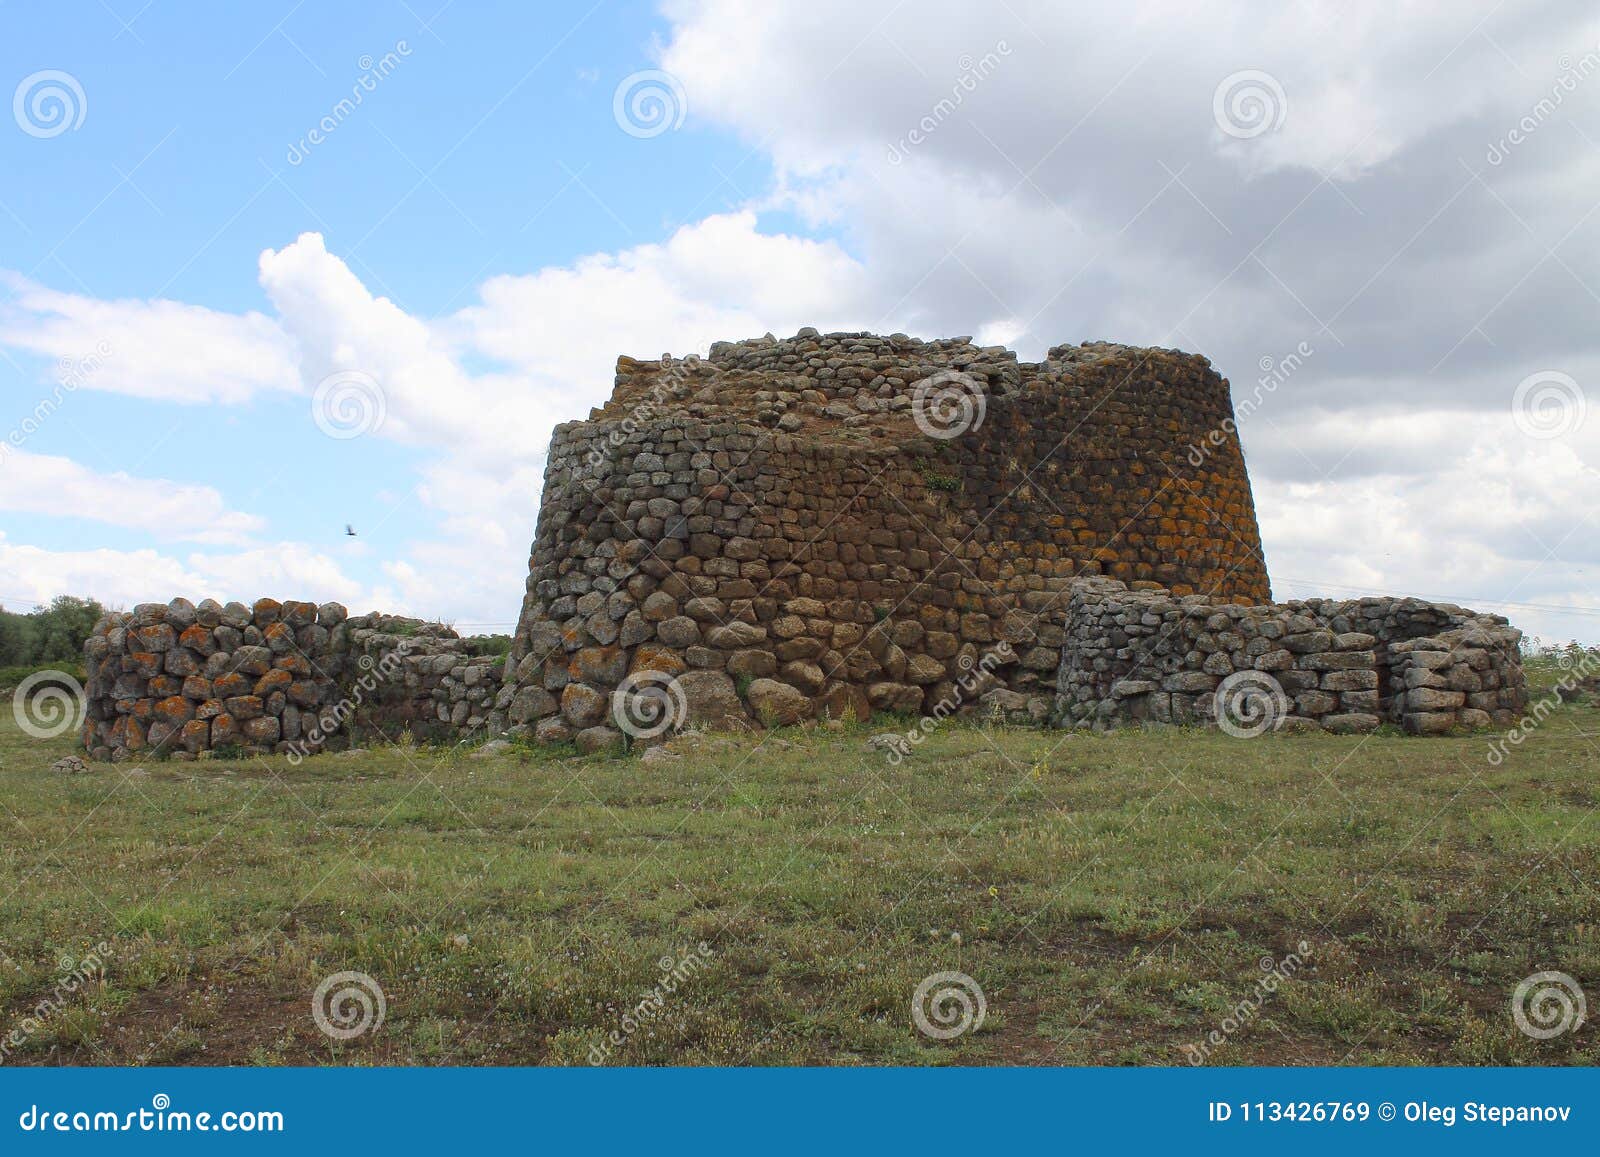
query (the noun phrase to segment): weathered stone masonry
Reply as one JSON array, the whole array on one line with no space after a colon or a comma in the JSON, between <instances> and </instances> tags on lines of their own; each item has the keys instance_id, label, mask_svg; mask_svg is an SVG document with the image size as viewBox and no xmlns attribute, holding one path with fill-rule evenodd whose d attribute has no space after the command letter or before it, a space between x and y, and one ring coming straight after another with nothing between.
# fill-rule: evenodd
<instances>
[{"instance_id":1,"label":"weathered stone masonry","mask_svg":"<svg viewBox=\"0 0 1600 1157\"><path fill-rule=\"evenodd\" d=\"M249 751L312 751L360 728L426 727L445 736L523 735L591 750L616 744L664 705L671 724L744 727L887 712L941 716L978 710L1015 722L1091 728L1143 722L1210 723L1230 675L1271 676L1286 726L1358 731L1391 722L1421 733L1507 722L1526 702L1515 631L1503 619L1412 599L1312 600L1273 606L1227 384L1201 356L1099 343L1054 347L1039 364L960 338L935 341L803 330L793 339L717 343L707 359L619 360L613 398L586 420L555 429L518 627L505 663L475 655L446 628L302 603L146 605L106 619L87 646L90 710L83 741L97 757L123 758L151 746L188 754L235 743Z\"/></svg>"},{"instance_id":2,"label":"weathered stone masonry","mask_svg":"<svg viewBox=\"0 0 1600 1157\"><path fill-rule=\"evenodd\" d=\"M1502 618L1410 598L1316 599L1258 606L1219 605L1201 596L1179 597L1165 591L1135 591L1110 580L1085 580L1074 587L1065 614L1068 634L1057 679L1056 725L1097 727L1131 723L1210 724L1224 705L1241 708L1240 694L1265 688L1276 698L1267 726L1363 733L1389 722L1418 735L1512 723L1528 699L1517 645L1521 635Z\"/></svg>"},{"instance_id":3,"label":"weathered stone masonry","mask_svg":"<svg viewBox=\"0 0 1600 1157\"><path fill-rule=\"evenodd\" d=\"M80 739L94 758L124 760L146 753L185 759L222 747L248 754L284 753L306 755L348 743L352 734L456 733L505 725L492 709L504 663L499 657L474 656L455 632L441 625L377 614L349 618L341 605L261 599L251 605L177 599L105 616L85 644L86 714Z\"/></svg>"},{"instance_id":4,"label":"weathered stone masonry","mask_svg":"<svg viewBox=\"0 0 1600 1157\"><path fill-rule=\"evenodd\" d=\"M707 360L619 361L614 397L587 420L556 428L526 594L512 654L512 722L550 740L608 741L610 699L625 679L651 670L678 677L691 718L728 723L925 710L962 695L958 680L1003 643L1015 654L994 672L1016 716L1041 722L1049 714L1063 635L1057 613L1074 577L1103 574L1222 598L1261 601L1269 590L1242 456L1231 433L1196 467L1186 454L1232 417L1227 386L1202 357L1109 345L1057 346L1042 363L1019 363L1011 351L967 342L804 332L793 339L717 344Z\"/></svg>"}]
</instances>

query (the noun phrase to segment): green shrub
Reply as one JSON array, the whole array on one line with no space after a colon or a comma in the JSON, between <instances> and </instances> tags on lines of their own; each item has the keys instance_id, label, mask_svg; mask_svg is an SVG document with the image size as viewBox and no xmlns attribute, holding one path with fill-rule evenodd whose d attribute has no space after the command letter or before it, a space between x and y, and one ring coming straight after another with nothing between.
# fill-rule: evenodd
<instances>
[{"instance_id":1,"label":"green shrub","mask_svg":"<svg viewBox=\"0 0 1600 1157\"><path fill-rule=\"evenodd\" d=\"M0 608L0 668L63 669L65 663L76 663L81 659L83 643L105 610L97 601L60 595L47 606L39 606L25 615Z\"/></svg>"},{"instance_id":2,"label":"green shrub","mask_svg":"<svg viewBox=\"0 0 1600 1157\"><path fill-rule=\"evenodd\" d=\"M918 458L915 464L925 483L930 489L948 492L957 492L963 488L963 479L959 474L941 471L926 459Z\"/></svg>"},{"instance_id":3,"label":"green shrub","mask_svg":"<svg viewBox=\"0 0 1600 1157\"><path fill-rule=\"evenodd\" d=\"M8 666L0 667L0 693L10 693L31 675L43 671L57 671L70 677L81 685L85 678L85 672L80 662L73 660L63 660L52 663ZM68 690L72 690L70 685L60 680L46 680L40 685L58 685Z\"/></svg>"}]
</instances>

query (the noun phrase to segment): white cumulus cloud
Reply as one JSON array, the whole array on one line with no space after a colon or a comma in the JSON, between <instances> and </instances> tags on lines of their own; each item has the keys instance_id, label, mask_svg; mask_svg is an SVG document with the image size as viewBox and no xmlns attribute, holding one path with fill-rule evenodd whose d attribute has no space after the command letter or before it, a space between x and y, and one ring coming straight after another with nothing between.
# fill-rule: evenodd
<instances>
[{"instance_id":1,"label":"white cumulus cloud","mask_svg":"<svg viewBox=\"0 0 1600 1157\"><path fill-rule=\"evenodd\" d=\"M232 314L170 300L102 299L50 290L18 275L0 270L0 285L10 296L0 304L0 345L52 359L46 379L56 383L68 376L75 385L157 401L232 404L243 402L264 391L293 391L299 388L291 345L275 321L259 313Z\"/></svg>"},{"instance_id":2,"label":"white cumulus cloud","mask_svg":"<svg viewBox=\"0 0 1600 1157\"><path fill-rule=\"evenodd\" d=\"M81 518L142 531L161 539L210 543L243 543L263 527L260 517L228 508L221 494L211 486L175 483L167 480L135 477L123 472L99 472L66 457L37 454L7 447L0 454L0 509L65 518Z\"/></svg>"}]
</instances>

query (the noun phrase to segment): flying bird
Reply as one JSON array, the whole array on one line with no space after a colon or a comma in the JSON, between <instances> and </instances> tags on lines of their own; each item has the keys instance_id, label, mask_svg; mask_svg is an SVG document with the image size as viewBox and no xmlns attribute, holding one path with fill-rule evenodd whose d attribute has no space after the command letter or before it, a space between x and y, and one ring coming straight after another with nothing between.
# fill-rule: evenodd
<instances>
[{"instance_id":1,"label":"flying bird","mask_svg":"<svg viewBox=\"0 0 1600 1157\"><path fill-rule=\"evenodd\" d=\"M357 533L350 524L347 524L345 532L347 536L353 537L357 536Z\"/></svg>"}]
</instances>

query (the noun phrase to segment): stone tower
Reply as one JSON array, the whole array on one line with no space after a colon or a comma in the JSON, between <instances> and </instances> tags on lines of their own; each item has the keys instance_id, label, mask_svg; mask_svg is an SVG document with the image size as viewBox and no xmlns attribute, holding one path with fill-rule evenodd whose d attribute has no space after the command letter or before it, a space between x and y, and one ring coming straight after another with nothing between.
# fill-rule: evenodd
<instances>
[{"instance_id":1,"label":"stone tower","mask_svg":"<svg viewBox=\"0 0 1600 1157\"><path fill-rule=\"evenodd\" d=\"M1048 714L1070 580L1095 574L1226 602L1259 603L1271 598L1247 475L1233 424L1228 384L1198 355L1101 343L1055 346L1039 364L960 338L939 340L802 330L796 337L715 344L707 359L618 360L613 398L586 421L558 425L552 440L525 598L507 670L511 721L553 742L617 727L648 738L663 719L724 725L969 706L976 695L1021 719Z\"/></svg>"}]
</instances>

